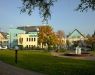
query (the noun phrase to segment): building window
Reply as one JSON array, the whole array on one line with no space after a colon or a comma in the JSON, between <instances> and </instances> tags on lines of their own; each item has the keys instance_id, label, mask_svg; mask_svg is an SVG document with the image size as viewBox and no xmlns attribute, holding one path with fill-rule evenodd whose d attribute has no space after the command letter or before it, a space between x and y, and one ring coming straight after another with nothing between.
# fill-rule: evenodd
<instances>
[{"instance_id":1,"label":"building window","mask_svg":"<svg viewBox=\"0 0 95 75\"><path fill-rule=\"evenodd\" d=\"M33 45L30 46L33 47Z\"/></svg>"},{"instance_id":2,"label":"building window","mask_svg":"<svg viewBox=\"0 0 95 75\"><path fill-rule=\"evenodd\" d=\"M33 42L33 37L32 40Z\"/></svg>"},{"instance_id":3,"label":"building window","mask_svg":"<svg viewBox=\"0 0 95 75\"><path fill-rule=\"evenodd\" d=\"M23 38L19 38L19 41L22 45L23 41Z\"/></svg>"},{"instance_id":4,"label":"building window","mask_svg":"<svg viewBox=\"0 0 95 75\"><path fill-rule=\"evenodd\" d=\"M34 38L34 41L36 41L36 38Z\"/></svg>"},{"instance_id":5,"label":"building window","mask_svg":"<svg viewBox=\"0 0 95 75\"><path fill-rule=\"evenodd\" d=\"M29 45L29 48L31 48L31 45Z\"/></svg>"},{"instance_id":6,"label":"building window","mask_svg":"<svg viewBox=\"0 0 95 75\"><path fill-rule=\"evenodd\" d=\"M28 45L25 47L28 48Z\"/></svg>"},{"instance_id":7,"label":"building window","mask_svg":"<svg viewBox=\"0 0 95 75\"><path fill-rule=\"evenodd\" d=\"M22 41L23 43L23 39L22 37Z\"/></svg>"},{"instance_id":8,"label":"building window","mask_svg":"<svg viewBox=\"0 0 95 75\"><path fill-rule=\"evenodd\" d=\"M28 42L28 37L27 40Z\"/></svg>"}]
</instances>

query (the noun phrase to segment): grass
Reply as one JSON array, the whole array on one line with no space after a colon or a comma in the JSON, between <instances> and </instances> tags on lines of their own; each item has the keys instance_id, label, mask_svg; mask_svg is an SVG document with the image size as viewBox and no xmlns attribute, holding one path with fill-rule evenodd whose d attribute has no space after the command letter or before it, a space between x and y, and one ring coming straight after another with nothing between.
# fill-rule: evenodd
<instances>
[{"instance_id":1,"label":"grass","mask_svg":"<svg viewBox=\"0 0 95 75\"><path fill-rule=\"evenodd\" d=\"M94 50L89 53L94 56L95 56L95 50Z\"/></svg>"},{"instance_id":2,"label":"grass","mask_svg":"<svg viewBox=\"0 0 95 75\"><path fill-rule=\"evenodd\" d=\"M63 58L54 56L51 56L50 53L41 51L35 51L27 50L29 51L24 50L22 51L18 51L18 62L16 65L14 61L15 59L14 60L15 52L12 50L0 50L0 60L13 65L19 67L34 71L44 73L50 75L95 75L95 61L82 60L74 59Z\"/></svg>"}]
</instances>

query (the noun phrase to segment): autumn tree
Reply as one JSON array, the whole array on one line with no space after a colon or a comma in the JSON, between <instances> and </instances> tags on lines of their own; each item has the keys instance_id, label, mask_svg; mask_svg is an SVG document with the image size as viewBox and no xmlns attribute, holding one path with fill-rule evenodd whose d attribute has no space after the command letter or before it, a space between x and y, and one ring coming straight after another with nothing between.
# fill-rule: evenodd
<instances>
[{"instance_id":1,"label":"autumn tree","mask_svg":"<svg viewBox=\"0 0 95 75\"><path fill-rule=\"evenodd\" d=\"M30 16L31 14L35 9L36 8L40 9L39 10L39 14L41 15L42 18L43 16L43 21L48 21L48 18L52 17L51 16L51 8L54 4L56 1L59 1L57 0L21 0L22 2L21 12L27 12ZM94 12L95 8L95 0L80 0L80 2L78 6L78 8L76 5L77 9L75 10L83 11L81 12L86 11L89 9L92 9ZM69 1L68 0L68 2L69 2Z\"/></svg>"},{"instance_id":2,"label":"autumn tree","mask_svg":"<svg viewBox=\"0 0 95 75\"><path fill-rule=\"evenodd\" d=\"M39 39L38 40L40 45L41 43L43 48L44 45L47 45L49 49L52 45L53 46L56 45L58 40L57 37L54 32L51 26L40 26L39 29Z\"/></svg>"}]
</instances>

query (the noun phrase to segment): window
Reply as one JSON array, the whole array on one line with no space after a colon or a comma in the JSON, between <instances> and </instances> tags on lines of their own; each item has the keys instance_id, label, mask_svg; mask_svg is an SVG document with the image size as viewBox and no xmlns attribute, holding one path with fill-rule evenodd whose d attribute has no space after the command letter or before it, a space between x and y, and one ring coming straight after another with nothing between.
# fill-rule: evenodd
<instances>
[{"instance_id":1,"label":"window","mask_svg":"<svg viewBox=\"0 0 95 75\"><path fill-rule=\"evenodd\" d=\"M33 45L30 46L33 47Z\"/></svg>"},{"instance_id":2,"label":"window","mask_svg":"<svg viewBox=\"0 0 95 75\"><path fill-rule=\"evenodd\" d=\"M27 40L28 42L28 37Z\"/></svg>"},{"instance_id":3,"label":"window","mask_svg":"<svg viewBox=\"0 0 95 75\"><path fill-rule=\"evenodd\" d=\"M23 44L21 43L23 43L23 38L19 38L19 43Z\"/></svg>"},{"instance_id":4,"label":"window","mask_svg":"<svg viewBox=\"0 0 95 75\"><path fill-rule=\"evenodd\" d=\"M29 49L31 46L32 45L29 45Z\"/></svg>"},{"instance_id":5,"label":"window","mask_svg":"<svg viewBox=\"0 0 95 75\"><path fill-rule=\"evenodd\" d=\"M34 41L36 41L36 38L34 38Z\"/></svg>"},{"instance_id":6,"label":"window","mask_svg":"<svg viewBox=\"0 0 95 75\"><path fill-rule=\"evenodd\" d=\"M22 37L22 41L23 43L23 39Z\"/></svg>"},{"instance_id":7,"label":"window","mask_svg":"<svg viewBox=\"0 0 95 75\"><path fill-rule=\"evenodd\" d=\"M33 42L33 37L32 40Z\"/></svg>"},{"instance_id":8,"label":"window","mask_svg":"<svg viewBox=\"0 0 95 75\"><path fill-rule=\"evenodd\" d=\"M25 47L28 48L28 45Z\"/></svg>"}]
</instances>

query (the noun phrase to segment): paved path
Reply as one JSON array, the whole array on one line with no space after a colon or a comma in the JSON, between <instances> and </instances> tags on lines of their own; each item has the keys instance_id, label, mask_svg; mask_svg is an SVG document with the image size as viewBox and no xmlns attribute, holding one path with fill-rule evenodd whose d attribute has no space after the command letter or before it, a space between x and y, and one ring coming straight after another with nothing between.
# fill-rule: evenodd
<instances>
[{"instance_id":1,"label":"paved path","mask_svg":"<svg viewBox=\"0 0 95 75\"><path fill-rule=\"evenodd\" d=\"M44 75L46 74L36 73L38 72L29 71L24 69L18 68L8 64L4 63L1 61L0 62L0 75Z\"/></svg>"}]
</instances>

